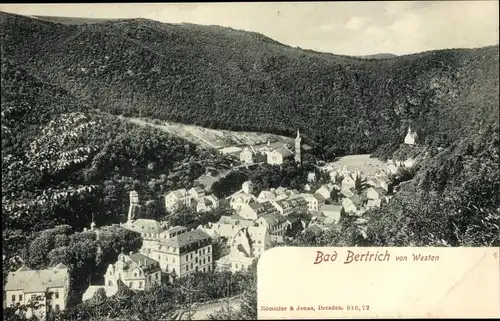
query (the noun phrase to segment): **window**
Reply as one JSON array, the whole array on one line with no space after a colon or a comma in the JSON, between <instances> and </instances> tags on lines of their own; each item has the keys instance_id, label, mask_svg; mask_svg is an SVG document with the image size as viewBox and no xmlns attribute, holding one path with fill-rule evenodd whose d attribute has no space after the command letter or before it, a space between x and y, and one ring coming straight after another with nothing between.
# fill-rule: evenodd
<instances>
[{"instance_id":1,"label":"window","mask_svg":"<svg viewBox=\"0 0 500 321\"><path fill-rule=\"evenodd\" d=\"M112 286L113 284L113 283L110 279L108 282L108 286Z\"/></svg>"},{"instance_id":2,"label":"window","mask_svg":"<svg viewBox=\"0 0 500 321\"><path fill-rule=\"evenodd\" d=\"M55 293L55 299L58 299L59 297L59 293L57 290Z\"/></svg>"},{"instance_id":3,"label":"window","mask_svg":"<svg viewBox=\"0 0 500 321\"><path fill-rule=\"evenodd\" d=\"M209 255L208 260L209 263L211 259L211 258Z\"/></svg>"},{"instance_id":4,"label":"window","mask_svg":"<svg viewBox=\"0 0 500 321\"><path fill-rule=\"evenodd\" d=\"M142 288L143 286L143 285L142 281L139 281L139 288Z\"/></svg>"},{"instance_id":5,"label":"window","mask_svg":"<svg viewBox=\"0 0 500 321\"><path fill-rule=\"evenodd\" d=\"M131 288L133 283L131 282L129 282L129 287Z\"/></svg>"},{"instance_id":6,"label":"window","mask_svg":"<svg viewBox=\"0 0 500 321\"><path fill-rule=\"evenodd\" d=\"M212 248L208 247L207 249L208 253L210 253L210 249Z\"/></svg>"},{"instance_id":7,"label":"window","mask_svg":"<svg viewBox=\"0 0 500 321\"><path fill-rule=\"evenodd\" d=\"M236 270L238 268L238 264L236 262L235 266Z\"/></svg>"},{"instance_id":8,"label":"window","mask_svg":"<svg viewBox=\"0 0 500 321\"><path fill-rule=\"evenodd\" d=\"M192 262L190 268L193 269L193 264Z\"/></svg>"},{"instance_id":9,"label":"window","mask_svg":"<svg viewBox=\"0 0 500 321\"><path fill-rule=\"evenodd\" d=\"M159 278L159 273L156 273L155 276L156 276L156 280L160 279Z\"/></svg>"},{"instance_id":10,"label":"window","mask_svg":"<svg viewBox=\"0 0 500 321\"><path fill-rule=\"evenodd\" d=\"M150 275L149 274L148 279L151 283L152 279L152 276Z\"/></svg>"},{"instance_id":11,"label":"window","mask_svg":"<svg viewBox=\"0 0 500 321\"><path fill-rule=\"evenodd\" d=\"M137 277L137 272L134 272L134 277Z\"/></svg>"},{"instance_id":12,"label":"window","mask_svg":"<svg viewBox=\"0 0 500 321\"><path fill-rule=\"evenodd\" d=\"M22 301L23 299L23 295L21 294L19 294L19 301Z\"/></svg>"},{"instance_id":13,"label":"window","mask_svg":"<svg viewBox=\"0 0 500 321\"><path fill-rule=\"evenodd\" d=\"M59 304L56 304L55 307L55 311L60 311L60 307Z\"/></svg>"},{"instance_id":14,"label":"window","mask_svg":"<svg viewBox=\"0 0 500 321\"><path fill-rule=\"evenodd\" d=\"M12 302L15 302L16 300L16 296L14 295L12 295Z\"/></svg>"}]
</instances>

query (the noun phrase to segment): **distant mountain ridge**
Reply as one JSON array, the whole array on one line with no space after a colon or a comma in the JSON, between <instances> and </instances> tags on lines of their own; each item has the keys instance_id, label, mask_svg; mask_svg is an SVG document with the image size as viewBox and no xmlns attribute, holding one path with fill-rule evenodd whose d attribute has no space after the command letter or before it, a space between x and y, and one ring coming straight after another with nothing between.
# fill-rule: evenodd
<instances>
[{"instance_id":1,"label":"distant mountain ridge","mask_svg":"<svg viewBox=\"0 0 500 321\"><path fill-rule=\"evenodd\" d=\"M315 152L331 155L372 152L383 146L401 142L409 124L418 130L424 142L445 145L478 129L480 118L483 123L498 127L498 45L475 49L439 50L385 59L369 59L336 55L289 47L260 34L222 27L187 24L168 24L142 19L113 20L93 24L67 25L1 13L2 55L7 59L16 61L41 78L61 87L100 110L127 116L143 116L212 128L264 132L292 136L298 128L308 142L314 142Z\"/></svg>"},{"instance_id":2,"label":"distant mountain ridge","mask_svg":"<svg viewBox=\"0 0 500 321\"><path fill-rule=\"evenodd\" d=\"M398 57L399 56L394 54L388 53L378 53L376 54L372 54L368 55L358 56L359 58L370 59L386 59Z\"/></svg>"}]
</instances>

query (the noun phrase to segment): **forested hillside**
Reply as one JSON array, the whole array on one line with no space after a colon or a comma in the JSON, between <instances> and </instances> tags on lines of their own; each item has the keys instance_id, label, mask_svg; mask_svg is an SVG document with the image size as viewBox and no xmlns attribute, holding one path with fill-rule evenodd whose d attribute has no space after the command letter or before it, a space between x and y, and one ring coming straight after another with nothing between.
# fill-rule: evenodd
<instances>
[{"instance_id":1,"label":"forested hillside","mask_svg":"<svg viewBox=\"0 0 500 321\"><path fill-rule=\"evenodd\" d=\"M1 84L2 88L1 102L2 124L2 252L7 258L20 253L42 230L66 223L78 232L89 225L93 216L98 226L124 222L127 211L129 190L138 190L144 208L143 215L165 215L161 196L168 190L192 186L194 180L204 173L207 166L215 166L222 161L215 155L183 140L148 127L140 127L123 122L112 116L93 110L84 102L66 91L31 74L2 54Z\"/></svg>"},{"instance_id":2,"label":"forested hillside","mask_svg":"<svg viewBox=\"0 0 500 321\"><path fill-rule=\"evenodd\" d=\"M329 156L350 153L372 152L387 143L402 141L409 122L413 124L424 141L445 146L460 137L469 135L472 127L479 125L478 119L498 125L498 46L475 49L453 49L428 52L386 59L367 59L341 56L288 47L259 34L219 27L184 24L167 24L141 19L114 21L80 25L64 25L2 13L2 54L21 63L33 73L58 85L77 97L89 100L94 108L117 114L148 116L154 118L201 125L206 127L268 132L292 136L298 127L308 141L315 141L316 152Z\"/></svg>"}]
</instances>

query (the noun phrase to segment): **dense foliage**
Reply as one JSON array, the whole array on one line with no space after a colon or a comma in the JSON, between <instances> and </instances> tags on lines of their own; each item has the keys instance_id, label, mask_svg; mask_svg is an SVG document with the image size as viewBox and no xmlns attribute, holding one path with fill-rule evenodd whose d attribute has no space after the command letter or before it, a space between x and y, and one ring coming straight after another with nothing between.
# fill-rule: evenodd
<instances>
[{"instance_id":1,"label":"dense foliage","mask_svg":"<svg viewBox=\"0 0 500 321\"><path fill-rule=\"evenodd\" d=\"M79 231L88 226L93 218L98 226L106 225L125 221L129 202L129 191L134 190L138 192L146 217L166 216L162 197L167 191L183 187L189 188L207 167L215 167L221 157L178 138L148 127L140 127L123 122L115 117L92 110L88 105L56 86L49 85L9 60L2 54L1 80L2 84L1 106L2 110L2 192L3 254L8 258L21 254L38 232L62 224L66 224Z\"/></svg>"},{"instance_id":2,"label":"dense foliage","mask_svg":"<svg viewBox=\"0 0 500 321\"><path fill-rule=\"evenodd\" d=\"M386 59L363 59L316 52L289 47L258 34L214 26L174 25L140 19L113 21L83 25L63 25L2 13L2 54L17 60L36 74L80 97L94 102L99 109L118 114L140 115L216 128L258 131L292 135L298 127L305 137L320 144L327 156L349 153L373 152L379 146L402 140L409 123L413 123L423 141L446 145L460 135L467 135L479 119L498 122L492 114L498 107L498 46L470 50L460 49L434 51Z\"/></svg>"}]
</instances>

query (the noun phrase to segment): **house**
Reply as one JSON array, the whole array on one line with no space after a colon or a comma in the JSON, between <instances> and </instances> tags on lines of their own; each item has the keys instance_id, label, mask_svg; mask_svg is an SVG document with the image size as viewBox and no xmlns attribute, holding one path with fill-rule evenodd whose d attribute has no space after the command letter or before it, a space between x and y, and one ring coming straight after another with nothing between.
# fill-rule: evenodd
<instances>
[{"instance_id":1,"label":"house","mask_svg":"<svg viewBox=\"0 0 500 321\"><path fill-rule=\"evenodd\" d=\"M344 177L341 183L341 189L344 190L357 189L360 187L361 183L361 176L359 172L354 172L356 173L350 173L344 176Z\"/></svg>"},{"instance_id":2,"label":"house","mask_svg":"<svg viewBox=\"0 0 500 321\"><path fill-rule=\"evenodd\" d=\"M8 272L7 279L4 289L4 301L6 306L10 306L18 304L26 304L37 301L41 305L38 309L27 311L26 317L36 316L41 319L45 318L46 314L54 310L65 310L68 300L68 296L70 289L70 276L68 267L60 263L51 268L42 270L33 270L24 265L14 272Z\"/></svg>"},{"instance_id":3,"label":"house","mask_svg":"<svg viewBox=\"0 0 500 321\"><path fill-rule=\"evenodd\" d=\"M274 191L275 195L287 195L289 192L287 188L283 187L279 186L281 187L276 188Z\"/></svg>"},{"instance_id":4,"label":"house","mask_svg":"<svg viewBox=\"0 0 500 321\"><path fill-rule=\"evenodd\" d=\"M220 237L224 237L230 241L234 235L236 230L238 230L244 227L253 227L257 224L252 220L247 220L237 215L230 216L222 216L217 223L208 223L208 227L214 231Z\"/></svg>"},{"instance_id":5,"label":"house","mask_svg":"<svg viewBox=\"0 0 500 321\"><path fill-rule=\"evenodd\" d=\"M338 223L340 219L344 214L344 210L343 206L338 204L333 204L335 205L323 205L320 210L322 214L326 217L325 219L325 223Z\"/></svg>"},{"instance_id":6,"label":"house","mask_svg":"<svg viewBox=\"0 0 500 321\"><path fill-rule=\"evenodd\" d=\"M334 191L333 186L332 184L323 184L317 191L316 189L316 193L320 195L325 199L325 203L329 204L333 203L333 201L331 197L332 192Z\"/></svg>"},{"instance_id":7,"label":"house","mask_svg":"<svg viewBox=\"0 0 500 321\"><path fill-rule=\"evenodd\" d=\"M304 193L300 195L302 196L302 197L308 204L308 210L311 211L318 211L320 207L324 205L325 203L325 198L321 195L317 193L312 194L308 193Z\"/></svg>"},{"instance_id":8,"label":"house","mask_svg":"<svg viewBox=\"0 0 500 321\"><path fill-rule=\"evenodd\" d=\"M294 209L292 205L289 201L285 200L276 200L278 201L274 201L270 202L280 214L286 216L292 213Z\"/></svg>"},{"instance_id":9,"label":"house","mask_svg":"<svg viewBox=\"0 0 500 321\"><path fill-rule=\"evenodd\" d=\"M158 221L150 219L136 219L121 225L127 229L141 234L142 240L142 246L140 252L146 255L148 255L153 247L155 247L160 237L161 232L166 229Z\"/></svg>"},{"instance_id":10,"label":"house","mask_svg":"<svg viewBox=\"0 0 500 321\"><path fill-rule=\"evenodd\" d=\"M250 181L245 181L242 185L242 189L236 192L227 198L229 201L230 207L237 211L239 211L242 205L256 202L259 200L252 194L253 192L253 183Z\"/></svg>"},{"instance_id":11,"label":"house","mask_svg":"<svg viewBox=\"0 0 500 321\"><path fill-rule=\"evenodd\" d=\"M109 288L117 287L118 279L131 289L136 290L144 290L161 283L161 272L159 262L147 256L140 253L131 253L127 255L120 253L117 262L109 265L105 275L104 276L104 289Z\"/></svg>"},{"instance_id":12,"label":"house","mask_svg":"<svg viewBox=\"0 0 500 321\"><path fill-rule=\"evenodd\" d=\"M192 187L188 192L192 199L197 200L197 201L203 199L205 196L205 192L201 187L195 186L197 187Z\"/></svg>"},{"instance_id":13,"label":"house","mask_svg":"<svg viewBox=\"0 0 500 321\"><path fill-rule=\"evenodd\" d=\"M176 278L185 276L193 273L196 271L201 271L206 272L212 270L212 242L211 237L200 229L190 231L186 232L169 239L161 240L156 248L153 252L153 257L158 260L161 268L164 272L168 273L170 277L170 281Z\"/></svg>"},{"instance_id":14,"label":"house","mask_svg":"<svg viewBox=\"0 0 500 321\"><path fill-rule=\"evenodd\" d=\"M289 149L284 146L279 148L275 149L267 154L267 163L271 165L282 165L285 160L293 157L294 156L293 152Z\"/></svg>"},{"instance_id":15,"label":"house","mask_svg":"<svg viewBox=\"0 0 500 321\"><path fill-rule=\"evenodd\" d=\"M272 201L276 199L276 195L274 192L270 191L263 191L259 194L258 198L258 202L261 202Z\"/></svg>"},{"instance_id":16,"label":"house","mask_svg":"<svg viewBox=\"0 0 500 321\"><path fill-rule=\"evenodd\" d=\"M196 205L196 211L199 212L204 212L212 210L218 207L219 205L219 201L217 197L212 194L204 197L196 201L195 199L192 203Z\"/></svg>"},{"instance_id":17,"label":"house","mask_svg":"<svg viewBox=\"0 0 500 321\"><path fill-rule=\"evenodd\" d=\"M271 237L267 229L263 227L241 227L232 238L230 244L230 253L217 261L217 269L221 270L226 269L234 273L246 269L265 251L271 247Z\"/></svg>"},{"instance_id":18,"label":"house","mask_svg":"<svg viewBox=\"0 0 500 321\"><path fill-rule=\"evenodd\" d=\"M387 191L380 187L369 187L371 188L367 189L366 195L369 200L376 200L384 198L387 194Z\"/></svg>"},{"instance_id":19,"label":"house","mask_svg":"<svg viewBox=\"0 0 500 321\"><path fill-rule=\"evenodd\" d=\"M182 188L184 189L179 189L171 192L166 195L165 198L165 206L168 211L173 211L177 206L182 205L190 207L192 202L192 196L188 193L186 189Z\"/></svg>"},{"instance_id":20,"label":"house","mask_svg":"<svg viewBox=\"0 0 500 321\"><path fill-rule=\"evenodd\" d=\"M389 193L392 193L392 184L389 178L384 174L380 174L368 180L367 184L373 187L380 187Z\"/></svg>"},{"instance_id":21,"label":"house","mask_svg":"<svg viewBox=\"0 0 500 321\"><path fill-rule=\"evenodd\" d=\"M412 131L411 126L412 125L409 125L407 133L404 139L404 143L408 145L415 145L418 139L418 136L416 131Z\"/></svg>"},{"instance_id":22,"label":"house","mask_svg":"<svg viewBox=\"0 0 500 321\"><path fill-rule=\"evenodd\" d=\"M288 227L287 219L283 215L277 214L265 214L255 221L258 225L258 226L266 228L269 232L272 240L277 241L282 241L284 235Z\"/></svg>"},{"instance_id":23,"label":"house","mask_svg":"<svg viewBox=\"0 0 500 321\"><path fill-rule=\"evenodd\" d=\"M362 208L364 201L357 195L354 196L349 198L345 198L342 202L342 206L344 210L345 213L350 214L355 214L360 212Z\"/></svg>"},{"instance_id":24,"label":"house","mask_svg":"<svg viewBox=\"0 0 500 321\"><path fill-rule=\"evenodd\" d=\"M240 156L240 161L246 164L253 164L254 162L255 149L254 151L253 148L247 147L246 147L241 151Z\"/></svg>"},{"instance_id":25,"label":"house","mask_svg":"<svg viewBox=\"0 0 500 321\"><path fill-rule=\"evenodd\" d=\"M267 214L274 213L277 211L274 207L270 202L263 202L261 203L251 203L242 205L242 206L237 214L245 219L253 220L256 220L263 215Z\"/></svg>"},{"instance_id":26,"label":"house","mask_svg":"<svg viewBox=\"0 0 500 321\"><path fill-rule=\"evenodd\" d=\"M291 205L292 209L292 213L306 213L308 209L308 203L304 198L299 195L296 196L294 195L287 199L287 202Z\"/></svg>"},{"instance_id":27,"label":"house","mask_svg":"<svg viewBox=\"0 0 500 321\"><path fill-rule=\"evenodd\" d=\"M296 230L305 228L305 222L303 222L300 218L293 214L292 214L285 217L287 221L289 231L290 230Z\"/></svg>"}]
</instances>

